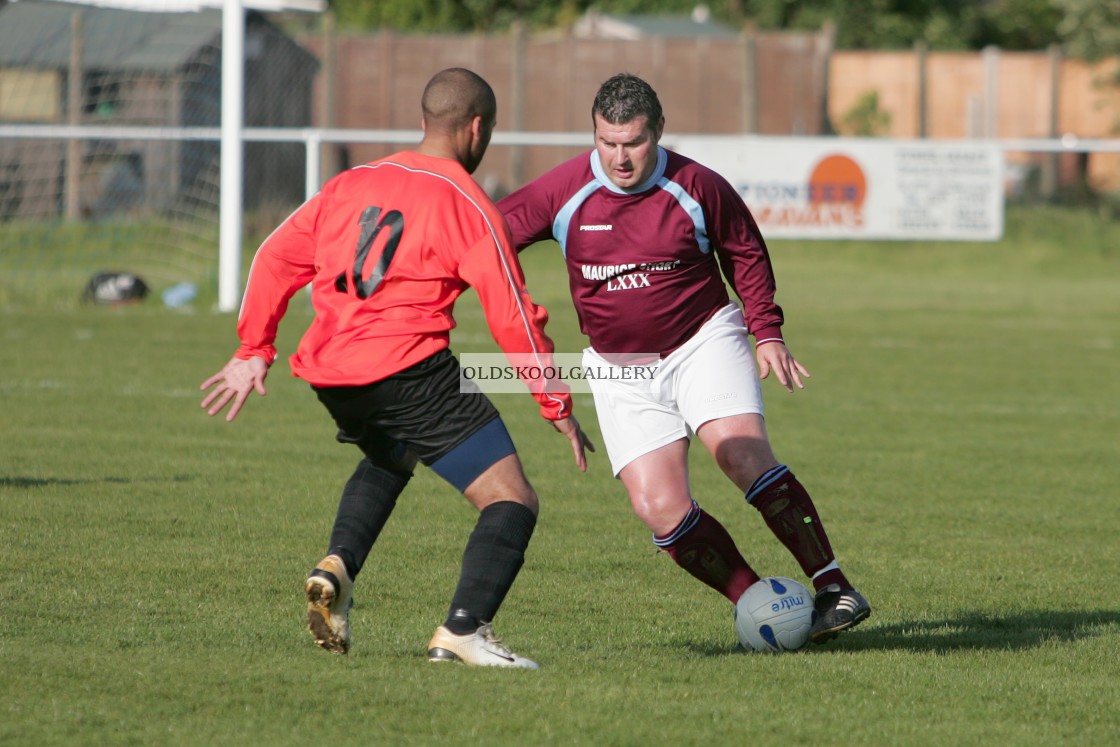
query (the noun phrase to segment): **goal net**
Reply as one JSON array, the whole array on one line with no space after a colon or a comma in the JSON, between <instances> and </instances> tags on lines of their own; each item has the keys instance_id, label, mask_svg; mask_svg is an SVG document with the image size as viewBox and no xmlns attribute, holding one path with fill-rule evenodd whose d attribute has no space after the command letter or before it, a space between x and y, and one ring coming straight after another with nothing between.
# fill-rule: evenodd
<instances>
[{"instance_id":1,"label":"goal net","mask_svg":"<svg viewBox=\"0 0 1120 747\"><path fill-rule=\"evenodd\" d=\"M35 0L0 3L0 308L31 305L71 306L79 303L85 283L97 272L119 271L137 274L156 293L185 281L212 295L218 271L222 33L221 9L174 10L172 0L145 2L146 7L165 5L168 12ZM306 127L312 125L312 84L319 62L284 29L291 16L248 11L244 27L244 126L249 127ZM244 144L243 204L246 231L272 223L304 199L305 150L299 142L262 142Z\"/></svg>"}]
</instances>

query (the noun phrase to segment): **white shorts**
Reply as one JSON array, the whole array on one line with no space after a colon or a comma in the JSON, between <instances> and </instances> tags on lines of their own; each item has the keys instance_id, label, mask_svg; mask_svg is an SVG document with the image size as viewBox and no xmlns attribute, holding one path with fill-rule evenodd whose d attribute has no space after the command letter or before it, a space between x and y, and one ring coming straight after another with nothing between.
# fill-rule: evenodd
<instances>
[{"instance_id":1,"label":"white shorts","mask_svg":"<svg viewBox=\"0 0 1120 747\"><path fill-rule=\"evenodd\" d=\"M634 459L682 438L689 438L707 421L739 414L763 414L762 392L754 355L739 306L730 304L717 313L686 343L657 364L655 372L648 378L603 377L589 380L604 442L615 476ZM616 368L587 347L583 359L585 367Z\"/></svg>"}]
</instances>

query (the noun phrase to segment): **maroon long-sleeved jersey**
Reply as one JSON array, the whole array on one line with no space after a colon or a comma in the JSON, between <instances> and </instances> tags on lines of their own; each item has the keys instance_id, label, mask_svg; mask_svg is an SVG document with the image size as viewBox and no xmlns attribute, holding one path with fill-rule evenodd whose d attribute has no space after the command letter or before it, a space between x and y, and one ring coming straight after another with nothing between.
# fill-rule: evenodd
<instances>
[{"instance_id":1,"label":"maroon long-sleeved jersey","mask_svg":"<svg viewBox=\"0 0 1120 747\"><path fill-rule=\"evenodd\" d=\"M714 313L730 301L723 279L725 274L743 304L747 326L757 341L781 339L782 310L774 301L776 287L767 248L744 201L722 176L690 159L659 147L656 170L644 183L628 190L618 187L606 176L595 149L564 163L498 202L519 251L538 241L555 238L566 257L571 293L583 331L597 352L608 355L618 353L670 353L690 338Z\"/></svg>"}]
</instances>

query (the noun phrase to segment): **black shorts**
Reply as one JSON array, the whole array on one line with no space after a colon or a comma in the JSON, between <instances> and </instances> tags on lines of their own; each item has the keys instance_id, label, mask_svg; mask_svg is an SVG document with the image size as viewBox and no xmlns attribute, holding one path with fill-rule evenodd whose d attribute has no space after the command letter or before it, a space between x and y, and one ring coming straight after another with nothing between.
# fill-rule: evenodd
<instances>
[{"instance_id":1,"label":"black shorts","mask_svg":"<svg viewBox=\"0 0 1120 747\"><path fill-rule=\"evenodd\" d=\"M374 464L399 471L412 471L408 451L461 491L495 462L516 451L497 410L485 395L478 391L460 392L460 365L450 351L445 349L418 363L383 380L366 385L343 387L313 387L320 401L331 414L339 429L337 441L356 444Z\"/></svg>"}]
</instances>

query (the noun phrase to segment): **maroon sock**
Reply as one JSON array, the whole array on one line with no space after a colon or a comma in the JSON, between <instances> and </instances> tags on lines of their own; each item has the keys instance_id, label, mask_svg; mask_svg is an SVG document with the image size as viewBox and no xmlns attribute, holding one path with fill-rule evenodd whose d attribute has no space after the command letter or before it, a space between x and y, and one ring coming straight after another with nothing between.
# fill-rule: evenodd
<instances>
[{"instance_id":1,"label":"maroon sock","mask_svg":"<svg viewBox=\"0 0 1120 747\"><path fill-rule=\"evenodd\" d=\"M778 466L759 478L746 494L748 502L759 510L770 530L793 555L806 575L811 576L835 561L835 557L826 533L810 495L785 464ZM816 589L838 582L844 589L852 587L839 568L834 568L813 579Z\"/></svg>"},{"instance_id":2,"label":"maroon sock","mask_svg":"<svg viewBox=\"0 0 1120 747\"><path fill-rule=\"evenodd\" d=\"M669 554L675 562L693 576L722 594L734 604L748 587L760 579L743 558L730 535L719 521L705 512L693 501L691 508L679 525L667 535L653 538L654 543Z\"/></svg>"}]
</instances>

